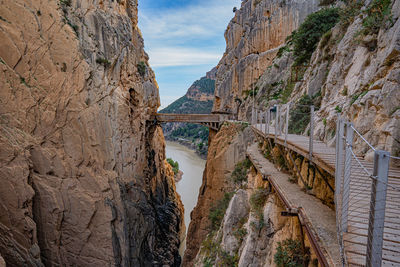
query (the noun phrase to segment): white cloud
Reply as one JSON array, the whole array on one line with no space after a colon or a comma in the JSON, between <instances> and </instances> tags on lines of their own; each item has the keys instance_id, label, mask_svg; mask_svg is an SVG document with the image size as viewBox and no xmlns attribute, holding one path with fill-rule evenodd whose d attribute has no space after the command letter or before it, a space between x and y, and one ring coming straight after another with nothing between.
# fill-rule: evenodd
<instances>
[{"instance_id":1,"label":"white cloud","mask_svg":"<svg viewBox=\"0 0 400 267\"><path fill-rule=\"evenodd\" d=\"M177 99L181 97L182 96L176 96L164 95L163 97L162 95L161 102L161 107L160 105L159 110L163 109L165 108L173 102L177 100Z\"/></svg>"},{"instance_id":2,"label":"white cloud","mask_svg":"<svg viewBox=\"0 0 400 267\"><path fill-rule=\"evenodd\" d=\"M186 48L168 47L163 48L158 48L148 51L150 58L150 65L153 67L183 66L208 64L211 62L217 62L221 58L221 54L217 53L203 51L195 48Z\"/></svg>"},{"instance_id":3,"label":"white cloud","mask_svg":"<svg viewBox=\"0 0 400 267\"><path fill-rule=\"evenodd\" d=\"M203 1L201 5L191 5L180 9L157 10L146 10L141 13L140 20L141 27L143 32L146 32L148 38L154 39L191 38L198 39L218 35L224 30L228 22L233 16L232 7L236 4L240 3L240 0L225 0L211 1ZM145 12L152 12L149 14Z\"/></svg>"},{"instance_id":4,"label":"white cloud","mask_svg":"<svg viewBox=\"0 0 400 267\"><path fill-rule=\"evenodd\" d=\"M139 25L144 36L145 44L145 48L150 57L150 63L152 67L171 66L181 66L207 64L216 64L221 57L223 52L223 33L229 21L234 15L232 11L233 6L240 7L241 0L204 0L201 4L191 5L182 8L161 10L155 9L151 9L139 10Z\"/></svg>"}]
</instances>

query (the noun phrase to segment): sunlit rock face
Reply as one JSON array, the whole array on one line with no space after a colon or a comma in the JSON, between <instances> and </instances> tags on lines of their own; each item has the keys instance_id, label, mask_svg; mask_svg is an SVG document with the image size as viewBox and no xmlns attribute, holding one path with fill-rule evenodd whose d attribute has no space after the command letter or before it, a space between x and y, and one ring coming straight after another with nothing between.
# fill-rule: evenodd
<instances>
[{"instance_id":1,"label":"sunlit rock face","mask_svg":"<svg viewBox=\"0 0 400 267\"><path fill-rule=\"evenodd\" d=\"M9 266L117 266L162 265L179 266L181 261L178 251L183 223L183 207L176 193L173 178L165 167L165 145L161 128L146 121L160 104L157 83L147 62L148 57L143 48L143 41L137 26L137 0L105 1L75 0L70 1L3 0L0 7L0 181L0 254Z\"/></svg>"},{"instance_id":2,"label":"sunlit rock face","mask_svg":"<svg viewBox=\"0 0 400 267\"><path fill-rule=\"evenodd\" d=\"M362 21L366 17L366 13L361 13L348 25L344 25L340 22L320 41L311 58L301 78L295 79L292 71L293 53L288 52L274 59L270 68L265 68L255 87L259 88L255 103L256 108L265 110L266 106L282 102L282 99L272 100L268 97L288 88L288 82L291 81L293 89L286 102L295 103L306 94L315 98L318 110L315 115L315 137L331 145L335 143L336 123L339 111L342 118L353 123L355 127L371 145L378 149L389 151L394 156L400 156L400 21L400 0L391 2L391 20L378 29L378 33L363 35L359 33L363 31ZM356 134L353 146L359 155L364 155L367 160L373 160L374 151ZM249 97L240 107L240 113L250 116L253 100ZM396 165L400 164L398 160L392 160L391 164Z\"/></svg>"},{"instance_id":3,"label":"sunlit rock face","mask_svg":"<svg viewBox=\"0 0 400 267\"><path fill-rule=\"evenodd\" d=\"M215 100L213 110L215 112L223 112L236 113L238 108L239 103L236 99L242 99L246 91L252 89L252 86L262 74L266 67L270 66L281 45L285 43L286 37L292 33L309 14L317 10L319 2L318 0L291 0L287 1L279 0L247 0L242 2L241 8L237 10L235 16L229 24L225 32L226 46L226 50L222 58L217 67L216 81ZM238 117L243 118L249 115L240 113Z\"/></svg>"}]
</instances>

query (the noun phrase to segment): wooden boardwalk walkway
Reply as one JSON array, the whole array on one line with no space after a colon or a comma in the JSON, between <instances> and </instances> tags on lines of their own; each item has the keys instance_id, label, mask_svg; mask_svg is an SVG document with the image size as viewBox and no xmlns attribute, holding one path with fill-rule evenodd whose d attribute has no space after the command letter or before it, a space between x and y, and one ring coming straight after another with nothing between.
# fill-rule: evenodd
<instances>
[{"instance_id":1,"label":"wooden boardwalk walkway","mask_svg":"<svg viewBox=\"0 0 400 267\"><path fill-rule=\"evenodd\" d=\"M351 166L352 170L351 176L350 193L348 208L349 219L348 224L348 230L343 237L343 242L346 260L349 266L365 266L369 212L371 189L371 179L354 159ZM400 266L400 190L400 168L390 168L388 178L388 186L386 207L382 259L382 266ZM334 176L335 170L336 153L335 148L328 147L325 143L314 140L313 145L312 162ZM309 157L309 137L289 134L287 137L287 147L291 150L307 158ZM256 133L265 138L275 139L274 129L269 126L269 133L265 134L265 124L257 124L252 126ZM373 163L359 159L362 164L371 174L373 171ZM276 137L276 144L285 145L285 136L281 135Z\"/></svg>"},{"instance_id":2,"label":"wooden boardwalk walkway","mask_svg":"<svg viewBox=\"0 0 400 267\"><path fill-rule=\"evenodd\" d=\"M254 144L247 148L247 155L259 173L267 177L272 186L288 211L297 214L301 223L305 228L305 233L314 249L319 260L321 266L341 266L340 261L340 253L339 244L337 240L335 216L335 212L312 195L308 194L297 185L289 181L290 176L276 169L275 166L264 157L259 150L258 144Z\"/></svg>"}]
</instances>

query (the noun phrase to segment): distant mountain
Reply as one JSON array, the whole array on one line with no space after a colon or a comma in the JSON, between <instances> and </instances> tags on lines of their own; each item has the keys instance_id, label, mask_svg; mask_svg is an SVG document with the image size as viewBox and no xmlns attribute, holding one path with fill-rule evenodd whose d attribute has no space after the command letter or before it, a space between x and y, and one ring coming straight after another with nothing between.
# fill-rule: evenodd
<instances>
[{"instance_id":1,"label":"distant mountain","mask_svg":"<svg viewBox=\"0 0 400 267\"><path fill-rule=\"evenodd\" d=\"M215 80L216 68L214 68L203 77L193 83L188 90L186 94L163 109L158 113L198 114L206 114L211 112L213 106L215 85ZM206 156L208 147L207 148L208 140L208 128L197 124L181 123L165 123L163 127L164 134L167 140L177 141L194 149L202 156Z\"/></svg>"}]
</instances>

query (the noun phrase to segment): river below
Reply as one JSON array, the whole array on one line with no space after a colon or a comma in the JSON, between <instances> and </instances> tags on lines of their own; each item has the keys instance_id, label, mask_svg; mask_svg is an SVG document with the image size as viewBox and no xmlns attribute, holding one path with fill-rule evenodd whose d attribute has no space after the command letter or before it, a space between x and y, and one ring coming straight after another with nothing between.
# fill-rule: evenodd
<instances>
[{"instance_id":1,"label":"river below","mask_svg":"<svg viewBox=\"0 0 400 267\"><path fill-rule=\"evenodd\" d=\"M184 218L187 232L190 221L190 214L193 209L196 205L198 197L199 189L202 183L202 179L203 173L205 166L206 161L200 158L195 152L180 144L175 142L166 141L166 154L167 158L171 158L179 163L179 168L183 173L182 179L176 183L176 190L180 195L185 209ZM183 250L185 246L184 244Z\"/></svg>"}]
</instances>

